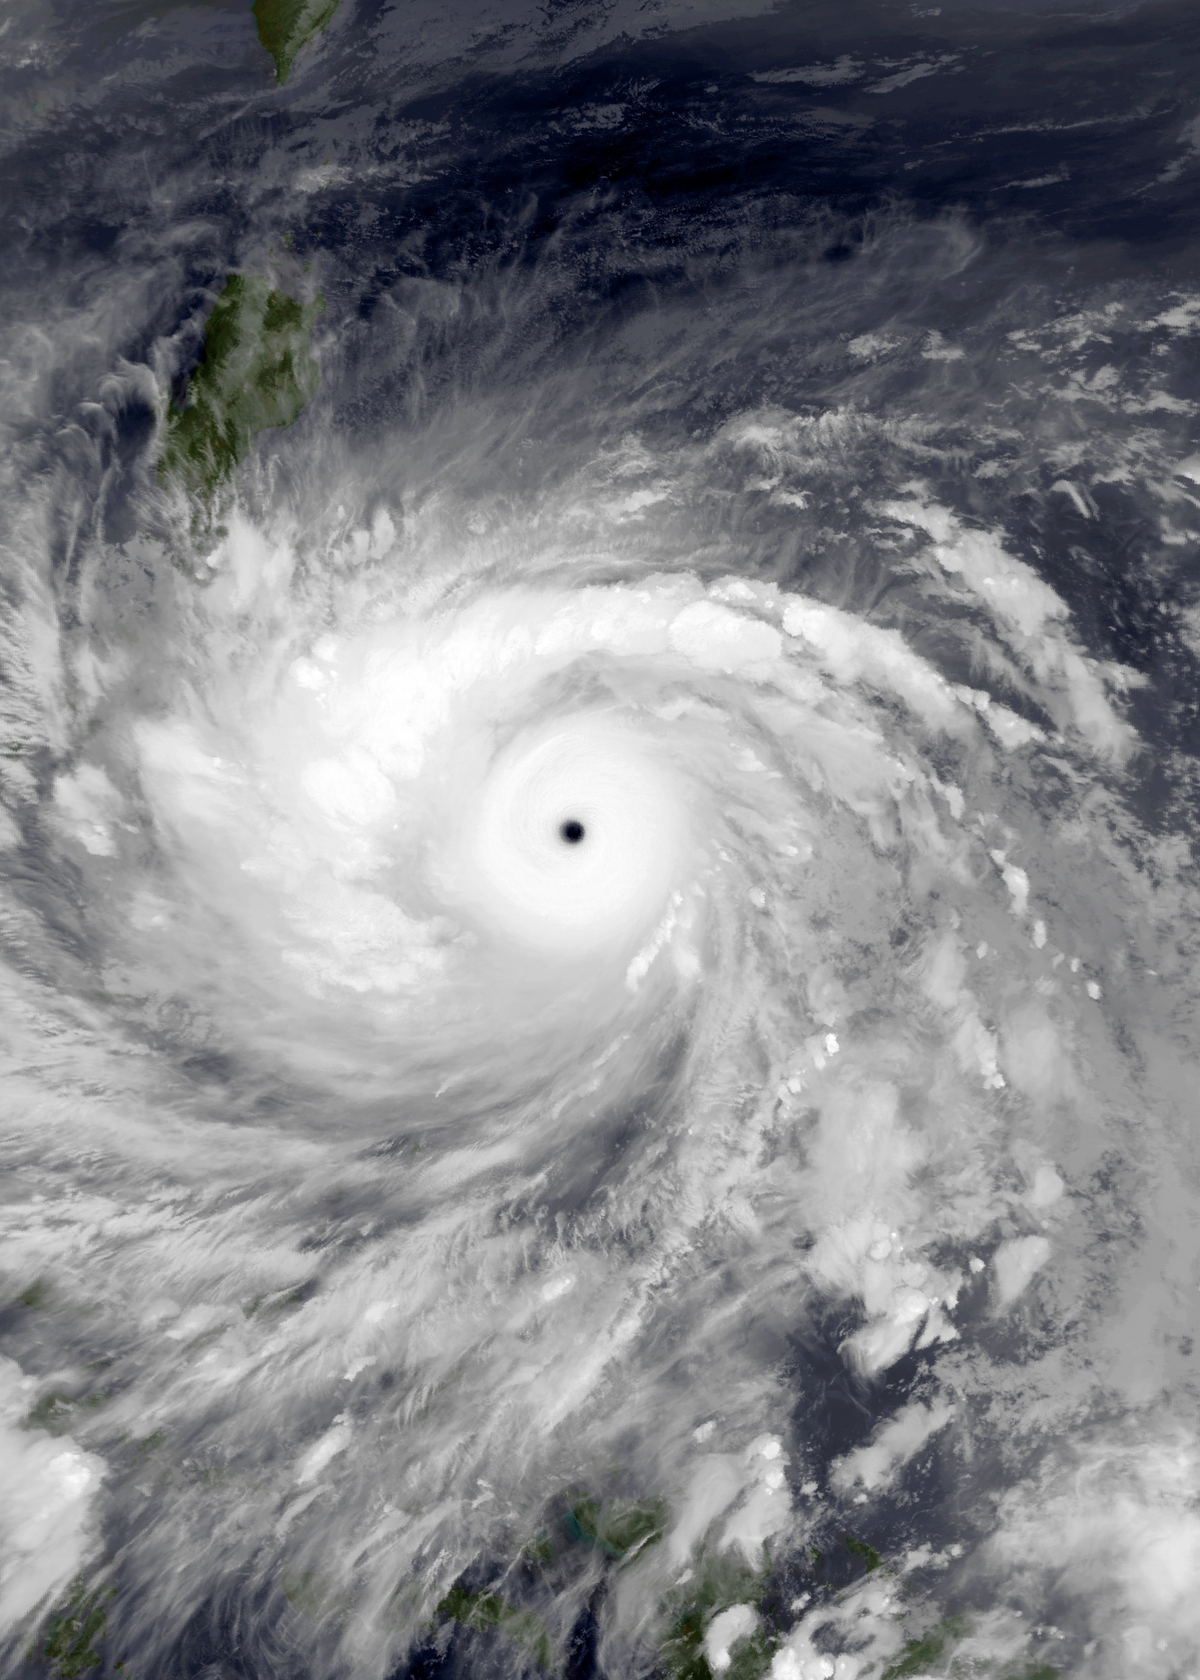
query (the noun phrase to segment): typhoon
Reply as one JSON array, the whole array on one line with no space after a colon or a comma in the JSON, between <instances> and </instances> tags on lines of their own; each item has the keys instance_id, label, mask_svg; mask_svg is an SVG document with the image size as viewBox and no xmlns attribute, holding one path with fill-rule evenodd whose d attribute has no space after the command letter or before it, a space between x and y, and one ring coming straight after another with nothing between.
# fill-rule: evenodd
<instances>
[{"instance_id":1,"label":"typhoon","mask_svg":"<svg viewBox=\"0 0 1200 1680\"><path fill-rule=\"evenodd\" d=\"M7 384L2 905L4 1219L0 1247L0 1635L6 1673L353 1680L548 1675L563 1680L900 1680L925 1676L1188 1680L1200 1673L1196 1406L1195 882L1187 820L1200 611L1178 559L1200 540L1200 464L1185 365L1200 330L1200 292L1010 219L989 229L971 207L843 206L739 185L704 199L540 176L518 100L501 164L451 129L474 99L448 46L386 148L358 119L380 91L341 82L342 130L304 53L398 53L395 41L309 8L284 44L252 138L200 90L245 214L227 257L183 150L137 187L120 272L93 251L16 298ZM798 45L795 19L780 35L728 37L773 135L785 96L824 101L804 132L839 156L885 97L944 69L943 58ZM619 18L583 42L620 96L575 95L555 133L607 137L647 97ZM338 182L354 216L321 244L282 203ZM375 226L437 174L453 200L401 235ZM705 133L746 167L750 141L714 103ZM527 19L526 100L550 49ZM486 62L501 80L519 35L499 31ZM1164 194L1188 163L1186 135L1162 161ZM282 82L307 75L289 139ZM237 176L235 131L259 173Z\"/></svg>"}]
</instances>

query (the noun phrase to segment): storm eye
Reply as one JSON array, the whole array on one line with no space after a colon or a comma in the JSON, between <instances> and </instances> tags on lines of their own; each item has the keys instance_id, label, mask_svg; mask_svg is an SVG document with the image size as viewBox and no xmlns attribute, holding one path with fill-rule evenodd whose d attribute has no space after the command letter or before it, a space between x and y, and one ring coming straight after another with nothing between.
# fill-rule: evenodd
<instances>
[{"instance_id":1,"label":"storm eye","mask_svg":"<svg viewBox=\"0 0 1200 1680\"><path fill-rule=\"evenodd\" d=\"M559 829L560 837L569 844L574 845L579 844L585 836L585 830L582 824L574 819L569 819L561 824Z\"/></svg>"}]
</instances>

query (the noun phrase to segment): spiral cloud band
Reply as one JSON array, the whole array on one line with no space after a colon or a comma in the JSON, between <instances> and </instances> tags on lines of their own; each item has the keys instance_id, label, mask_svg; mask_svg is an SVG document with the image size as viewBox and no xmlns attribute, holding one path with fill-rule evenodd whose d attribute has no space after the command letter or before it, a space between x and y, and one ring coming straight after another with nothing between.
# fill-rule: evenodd
<instances>
[{"instance_id":1,"label":"spiral cloud band","mask_svg":"<svg viewBox=\"0 0 1200 1680\"><path fill-rule=\"evenodd\" d=\"M90 1162L88 1191L70 1205L78 1288L102 1251L106 1310L132 1316L138 1374L113 1402L146 1441L182 1439L175 1471L128 1484L131 1568L197 1570L190 1488L215 1475L219 1571L275 1583L337 1664L374 1669L449 1603L466 1627L491 1625L456 1578L513 1545L556 1550L563 1487L583 1539L553 1602L497 1593L506 1662L566 1639L606 1555L624 1558L605 1614L607 1663L621 1673L660 1649L689 1568L734 1572L703 1635L709 1668L761 1626L749 1608L765 1556L820 1524L813 1470L851 1507L893 1484L899 1464L963 1429L963 1411L996 1380L958 1354L962 1309L988 1279L988 1309L1002 1324L1044 1279L1080 1267L1065 1188L1096 1146L1076 1118L1091 1082L1125 1077L1104 1015L1112 944L1087 933L1095 896L1025 786L1031 752L1082 765L1122 763L1134 742L1120 705L1132 673L1081 657L1059 598L1024 564L915 490L872 511L897 543L924 539L927 586L987 617L991 669L1039 672L1040 725L976 685L951 680L894 629L763 580L642 568L618 547L564 578L569 526L521 568L431 567L419 583L365 602L356 577L334 613L305 605L294 537L234 518L200 600L179 584L178 648L154 707L118 707L113 749L84 755L54 783L51 823L93 885L108 989L171 1033L199 1095L164 1111L144 1076L80 1107L55 1097L56 1148ZM818 1443L784 1439L779 1351L821 1301L844 1303L837 1359L867 1384L914 1356L935 1356L936 1386L820 1471ZM736 422L712 445L747 475L787 466L803 430L780 415ZM874 1586L855 1598L841 1674L903 1648ZM72 1478L80 1534L110 1464L73 1441L37 1475ZM802 1616L771 1672L825 1674ZM14 1611L53 1573L50 1542L35 1537ZM1117 914L1130 925L1145 904L1135 877L1111 874ZM31 1206L26 1268L62 1248ZM987 1651L1017 1637L993 1609ZM90 1057L81 1020L58 1054Z\"/></svg>"},{"instance_id":2,"label":"spiral cloud band","mask_svg":"<svg viewBox=\"0 0 1200 1680\"><path fill-rule=\"evenodd\" d=\"M0 777L5 1213L0 1239L0 1667L151 1680L406 1680L503 1675L605 1680L1188 1680L1197 1667L1195 1071L1197 890L1193 858L1199 465L1186 360L1200 327L1196 287L1026 211L903 200L901 177L978 114L911 127L942 84L1005 100L1003 135L1043 133L1030 70L1069 48L996 7L1000 72L934 11L887 29L950 32L941 47L804 36L791 9L688 15L564 10L492 24L341 13L280 53L269 89L204 54L192 11L138 24L98 100L129 223L11 297ZM188 136L157 165L138 136L179 53L198 78ZM1192 143L1167 130L1147 194L1174 214ZM1061 190L1096 218L1089 154L1071 152ZM1006 160L996 194L1058 191ZM827 185L888 170L889 194Z\"/></svg>"}]
</instances>

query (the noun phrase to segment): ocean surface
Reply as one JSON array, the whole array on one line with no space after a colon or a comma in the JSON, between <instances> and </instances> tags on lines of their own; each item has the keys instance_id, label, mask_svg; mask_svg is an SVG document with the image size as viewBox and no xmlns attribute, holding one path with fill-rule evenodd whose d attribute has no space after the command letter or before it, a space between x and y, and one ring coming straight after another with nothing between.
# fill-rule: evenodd
<instances>
[{"instance_id":1,"label":"ocean surface","mask_svg":"<svg viewBox=\"0 0 1200 1680\"><path fill-rule=\"evenodd\" d=\"M0 458L0 1674L135 1680L922 1680L1196 1680L1200 1673L1198 1022L1200 719L1200 39L1194 4L714 0L344 1L331 11L141 0L10 0L1 21Z\"/></svg>"}]
</instances>

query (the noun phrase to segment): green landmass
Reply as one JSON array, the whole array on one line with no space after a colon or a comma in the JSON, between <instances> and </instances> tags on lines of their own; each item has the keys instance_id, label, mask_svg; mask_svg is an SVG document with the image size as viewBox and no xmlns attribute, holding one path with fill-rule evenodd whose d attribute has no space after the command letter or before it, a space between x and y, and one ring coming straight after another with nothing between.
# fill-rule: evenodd
<instances>
[{"instance_id":1,"label":"green landmass","mask_svg":"<svg viewBox=\"0 0 1200 1680\"><path fill-rule=\"evenodd\" d=\"M962 1658L952 1659L955 1648L971 1631L970 1619L965 1616L951 1616L936 1624L921 1638L908 1641L899 1659L884 1671L882 1680L903 1680L936 1672L957 1674L962 1666ZM1059 1680L1059 1671L1047 1664L1018 1662L1004 1667L1000 1672L1000 1680ZM995 1672L994 1664L984 1662L981 1672Z\"/></svg>"},{"instance_id":2,"label":"green landmass","mask_svg":"<svg viewBox=\"0 0 1200 1680\"><path fill-rule=\"evenodd\" d=\"M96 1648L107 1634L107 1618L100 1605L116 1596L115 1588L107 1587L85 1593L83 1577L77 1577L70 1588L71 1596L66 1605L50 1617L46 1644L40 1652L36 1646L26 1653L29 1662L48 1661L56 1680L74 1680L88 1670L102 1665L103 1656Z\"/></svg>"},{"instance_id":3,"label":"green landmass","mask_svg":"<svg viewBox=\"0 0 1200 1680\"><path fill-rule=\"evenodd\" d=\"M738 1552L702 1556L695 1579L671 1595L668 1602L672 1620L658 1651L665 1665L669 1680L711 1680L711 1672L703 1648L705 1632L716 1615L738 1604L760 1602L771 1564L764 1545L764 1567L757 1571L748 1566ZM770 1668L771 1655L761 1626L751 1637L737 1643L731 1651L732 1666L724 1672L728 1680L760 1680Z\"/></svg>"},{"instance_id":4,"label":"green landmass","mask_svg":"<svg viewBox=\"0 0 1200 1680\"><path fill-rule=\"evenodd\" d=\"M54 1434L61 1433L68 1427L72 1401L63 1391L54 1391L42 1399L30 1412L24 1421L27 1428L43 1428Z\"/></svg>"},{"instance_id":5,"label":"green landmass","mask_svg":"<svg viewBox=\"0 0 1200 1680\"><path fill-rule=\"evenodd\" d=\"M908 1641L900 1658L885 1671L882 1680L904 1680L908 1677L926 1673L942 1660L948 1645L953 1646L969 1632L970 1625L967 1618L959 1616L948 1618L937 1624L919 1640Z\"/></svg>"},{"instance_id":6,"label":"green landmass","mask_svg":"<svg viewBox=\"0 0 1200 1680\"><path fill-rule=\"evenodd\" d=\"M544 1531L535 1538L528 1541L521 1549L522 1555L531 1561L547 1566L553 1563L554 1555L553 1544L549 1534Z\"/></svg>"},{"instance_id":7,"label":"green landmass","mask_svg":"<svg viewBox=\"0 0 1200 1680\"><path fill-rule=\"evenodd\" d=\"M286 82L293 61L300 49L309 43L328 25L338 8L341 0L255 0L251 10L255 16L260 43L276 64L277 81L281 84Z\"/></svg>"},{"instance_id":8,"label":"green landmass","mask_svg":"<svg viewBox=\"0 0 1200 1680\"><path fill-rule=\"evenodd\" d=\"M206 322L204 353L190 380L186 407L168 412L166 438L158 466L159 481L175 481L191 492L208 498L246 456L254 438L263 430L291 425L319 386L319 370L309 353L309 338L316 319L326 308L322 296L305 306L276 289L265 278L235 274L229 277Z\"/></svg>"},{"instance_id":9,"label":"green landmass","mask_svg":"<svg viewBox=\"0 0 1200 1680\"><path fill-rule=\"evenodd\" d=\"M642 1501L578 1499L569 1509L566 1524L568 1535L573 1540L595 1546L609 1557L625 1560L661 1539L667 1517L667 1508L664 1500L653 1498Z\"/></svg>"},{"instance_id":10,"label":"green landmass","mask_svg":"<svg viewBox=\"0 0 1200 1680\"><path fill-rule=\"evenodd\" d=\"M462 1625L476 1630L495 1629L533 1656L542 1667L552 1670L554 1666L554 1645L543 1622L532 1612L518 1610L493 1593L466 1594L460 1586L455 1586L437 1606L437 1612L458 1621Z\"/></svg>"},{"instance_id":11,"label":"green landmass","mask_svg":"<svg viewBox=\"0 0 1200 1680\"><path fill-rule=\"evenodd\" d=\"M883 1561L881 1555L867 1544L847 1535L845 1539L846 1550L850 1555L860 1557L864 1560L867 1574L883 1566Z\"/></svg>"},{"instance_id":12,"label":"green landmass","mask_svg":"<svg viewBox=\"0 0 1200 1680\"><path fill-rule=\"evenodd\" d=\"M284 1573L281 1584L285 1595L290 1603L303 1614L313 1620L334 1617L343 1623L353 1604L353 1597L341 1590L337 1583L314 1572L305 1572L294 1575Z\"/></svg>"},{"instance_id":13,"label":"green landmass","mask_svg":"<svg viewBox=\"0 0 1200 1680\"><path fill-rule=\"evenodd\" d=\"M619 1565L633 1559L662 1538L668 1515L666 1502L656 1497L644 1500L573 1497L567 1507L564 1522L566 1538L577 1545L592 1547ZM555 1670L555 1644L541 1619L531 1612L515 1608L493 1592L468 1594L458 1585L437 1606L437 1612L473 1629L494 1629L531 1655L543 1668ZM521 1557L529 1562L551 1568L555 1557L555 1544L549 1530L543 1530L519 1547Z\"/></svg>"},{"instance_id":14,"label":"green landmass","mask_svg":"<svg viewBox=\"0 0 1200 1680\"><path fill-rule=\"evenodd\" d=\"M260 1295L242 1306L244 1317L248 1319L261 1311L265 1317L281 1314L293 1308L304 1304L307 1298L305 1291L306 1286L302 1285L294 1288L288 1288L271 1295Z\"/></svg>"},{"instance_id":15,"label":"green landmass","mask_svg":"<svg viewBox=\"0 0 1200 1680\"><path fill-rule=\"evenodd\" d=\"M95 1393L77 1401L71 1399L64 1391L56 1390L43 1398L30 1412L24 1420L24 1428L42 1428L55 1435L63 1433L69 1428L76 1408L95 1410L103 1406L112 1397L107 1393Z\"/></svg>"}]
</instances>

